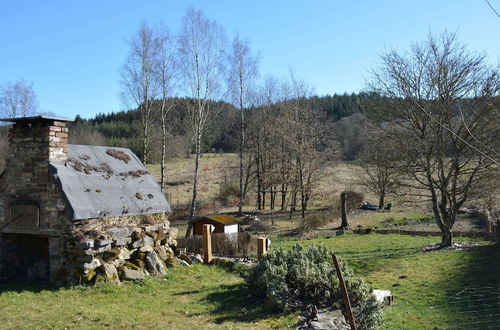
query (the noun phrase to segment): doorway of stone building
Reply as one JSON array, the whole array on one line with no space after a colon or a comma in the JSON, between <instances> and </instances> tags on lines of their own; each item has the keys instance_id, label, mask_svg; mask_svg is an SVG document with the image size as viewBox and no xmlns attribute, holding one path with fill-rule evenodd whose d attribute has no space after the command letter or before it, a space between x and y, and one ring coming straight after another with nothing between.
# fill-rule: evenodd
<instances>
[{"instance_id":1,"label":"doorway of stone building","mask_svg":"<svg viewBox=\"0 0 500 330\"><path fill-rule=\"evenodd\" d=\"M49 281L50 277L49 248L48 238L43 236L23 234L0 234L0 278L5 282L34 281L39 282L44 282Z\"/></svg>"}]
</instances>

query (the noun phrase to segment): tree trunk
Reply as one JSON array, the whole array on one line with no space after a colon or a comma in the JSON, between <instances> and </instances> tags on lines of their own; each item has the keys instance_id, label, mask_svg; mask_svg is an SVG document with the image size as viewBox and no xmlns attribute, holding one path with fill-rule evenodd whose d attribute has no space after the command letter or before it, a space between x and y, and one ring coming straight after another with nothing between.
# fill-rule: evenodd
<instances>
[{"instance_id":1,"label":"tree trunk","mask_svg":"<svg viewBox=\"0 0 500 330\"><path fill-rule=\"evenodd\" d=\"M240 146L240 169L239 167L240 175L240 188L239 199L238 214L242 216L242 210L244 199L243 178L243 156L245 137L244 133L245 128L244 124L245 124L244 110L242 102L242 96L240 96L240 109L241 113L240 122L241 127Z\"/></svg>"},{"instance_id":2,"label":"tree trunk","mask_svg":"<svg viewBox=\"0 0 500 330\"><path fill-rule=\"evenodd\" d=\"M281 188L282 189L281 194L281 206L280 210L283 211L287 210L286 209L286 188L284 183L282 183Z\"/></svg>"},{"instance_id":3,"label":"tree trunk","mask_svg":"<svg viewBox=\"0 0 500 330\"><path fill-rule=\"evenodd\" d=\"M146 118L144 123L143 124L143 164L146 165L149 159L148 160L149 140L149 128L148 119Z\"/></svg>"},{"instance_id":4,"label":"tree trunk","mask_svg":"<svg viewBox=\"0 0 500 330\"><path fill-rule=\"evenodd\" d=\"M444 226L441 231L442 235L442 238L441 247L451 247L452 245L452 233L450 229L446 226Z\"/></svg>"},{"instance_id":5,"label":"tree trunk","mask_svg":"<svg viewBox=\"0 0 500 330\"><path fill-rule=\"evenodd\" d=\"M383 194L382 193L379 197L379 210L383 210L385 201L384 202L385 198L385 195Z\"/></svg>"},{"instance_id":6,"label":"tree trunk","mask_svg":"<svg viewBox=\"0 0 500 330\"><path fill-rule=\"evenodd\" d=\"M347 202L346 193L344 192L342 192L340 196L341 204L341 219L342 219L341 223L341 227L342 229L346 229L350 226L349 225L347 217Z\"/></svg>"},{"instance_id":7,"label":"tree trunk","mask_svg":"<svg viewBox=\"0 0 500 330\"><path fill-rule=\"evenodd\" d=\"M275 199L275 195L274 188L272 185L270 188L271 189L270 194L270 210L274 210Z\"/></svg>"},{"instance_id":8,"label":"tree trunk","mask_svg":"<svg viewBox=\"0 0 500 330\"><path fill-rule=\"evenodd\" d=\"M165 181L165 165L166 145L166 127L165 118L162 114L162 145L161 152L160 171L161 171L160 176L160 182L162 191L164 191Z\"/></svg>"},{"instance_id":9,"label":"tree trunk","mask_svg":"<svg viewBox=\"0 0 500 330\"><path fill-rule=\"evenodd\" d=\"M193 191L190 209L189 219L188 226L185 237L189 237L191 235L192 227L192 221L193 221L196 209L197 195L198 178L199 170L199 163L201 151L201 132L199 129L196 134L195 159L195 167L193 181Z\"/></svg>"},{"instance_id":10,"label":"tree trunk","mask_svg":"<svg viewBox=\"0 0 500 330\"><path fill-rule=\"evenodd\" d=\"M290 208L289 217L290 221L293 217L293 214L295 210L296 204L296 196L297 194L294 190L291 194Z\"/></svg>"}]
</instances>

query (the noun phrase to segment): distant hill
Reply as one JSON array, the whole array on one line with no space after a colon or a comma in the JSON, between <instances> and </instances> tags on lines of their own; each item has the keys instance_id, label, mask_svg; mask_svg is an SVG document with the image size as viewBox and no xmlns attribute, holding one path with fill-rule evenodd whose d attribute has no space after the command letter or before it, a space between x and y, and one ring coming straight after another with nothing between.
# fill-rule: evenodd
<instances>
[{"instance_id":1,"label":"distant hill","mask_svg":"<svg viewBox=\"0 0 500 330\"><path fill-rule=\"evenodd\" d=\"M78 115L70 131L70 143L83 144L105 145L131 148L140 158L143 154L140 139L140 115L136 109L114 113L100 113L91 119L83 119ZM238 148L239 114L237 109L229 103L220 102L215 104L220 110L212 121L208 123L202 146L204 152L236 152ZM363 112L363 103L372 101L376 102L380 97L374 94L360 93L338 95L316 96L307 99L315 110L324 114L327 119L333 123L353 114ZM181 98L172 99L175 105L168 117L168 126L170 138L168 154L172 157L178 157L189 153L191 148L190 133L190 127L187 116L186 105L189 99ZM158 118L152 118L152 148L151 153L152 161L157 161L159 157L159 151L160 127ZM156 101L155 106L159 107L159 101Z\"/></svg>"}]
</instances>

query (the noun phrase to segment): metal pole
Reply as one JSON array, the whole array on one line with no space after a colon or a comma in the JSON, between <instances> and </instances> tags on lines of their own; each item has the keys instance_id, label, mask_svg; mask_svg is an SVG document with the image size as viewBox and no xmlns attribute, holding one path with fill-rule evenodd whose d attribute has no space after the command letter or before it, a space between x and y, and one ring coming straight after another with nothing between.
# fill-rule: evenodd
<instances>
[{"instance_id":1,"label":"metal pole","mask_svg":"<svg viewBox=\"0 0 500 330\"><path fill-rule=\"evenodd\" d=\"M341 291L345 305L346 312L349 324L350 324L351 330L356 330L356 327L353 315L350 301L345 283L343 277L340 267L339 263L335 254L332 253L332 257L339 281Z\"/></svg>"}]
</instances>

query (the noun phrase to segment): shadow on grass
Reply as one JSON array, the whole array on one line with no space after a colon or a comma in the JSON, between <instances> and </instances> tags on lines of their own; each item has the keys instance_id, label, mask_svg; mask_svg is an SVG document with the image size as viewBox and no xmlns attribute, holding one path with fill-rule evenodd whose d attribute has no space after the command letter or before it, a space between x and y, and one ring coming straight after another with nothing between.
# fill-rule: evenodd
<instances>
[{"instance_id":1,"label":"shadow on grass","mask_svg":"<svg viewBox=\"0 0 500 330\"><path fill-rule=\"evenodd\" d=\"M460 329L497 329L500 322L500 245L489 245L475 248L461 252L459 267L458 271L452 272L453 275L444 277L437 285L442 288L443 292L439 305L441 309L446 312L449 319L449 324L455 328ZM432 253L442 253L439 251L433 251Z\"/></svg>"},{"instance_id":2,"label":"shadow on grass","mask_svg":"<svg viewBox=\"0 0 500 330\"><path fill-rule=\"evenodd\" d=\"M212 312L216 317L215 321L218 325L227 321L250 323L257 322L257 321L282 314L281 310L271 305L263 299L252 296L250 290L243 284L235 284L231 285L223 285L220 287L221 291L216 292L209 294L205 299L216 307Z\"/></svg>"},{"instance_id":3,"label":"shadow on grass","mask_svg":"<svg viewBox=\"0 0 500 330\"><path fill-rule=\"evenodd\" d=\"M36 293L43 291L57 291L62 287L45 282L32 282L26 281L24 282L0 282L0 295L4 293L11 292L15 292L19 293L27 291L31 292Z\"/></svg>"}]
</instances>

